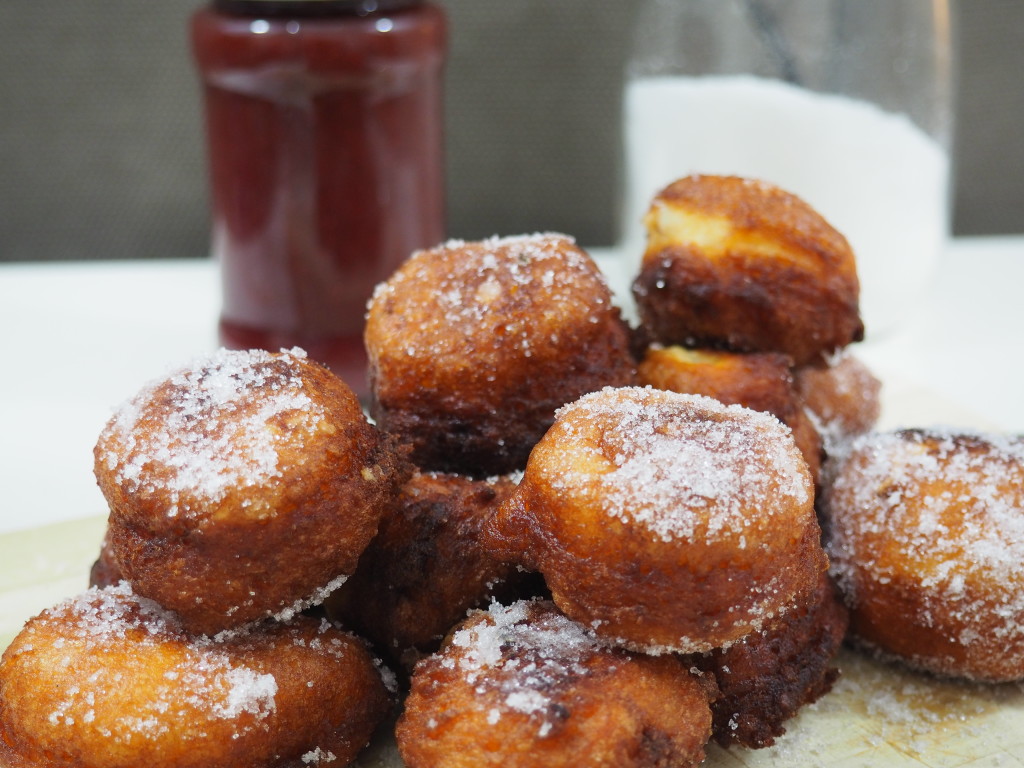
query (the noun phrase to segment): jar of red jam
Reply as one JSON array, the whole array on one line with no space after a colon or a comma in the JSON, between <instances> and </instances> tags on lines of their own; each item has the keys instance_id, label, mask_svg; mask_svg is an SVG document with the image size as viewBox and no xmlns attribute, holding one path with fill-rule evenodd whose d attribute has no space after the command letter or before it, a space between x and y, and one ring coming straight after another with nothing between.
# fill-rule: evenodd
<instances>
[{"instance_id":1,"label":"jar of red jam","mask_svg":"<svg viewBox=\"0 0 1024 768\"><path fill-rule=\"evenodd\" d=\"M203 86L211 186L212 249L220 264L223 289L220 340L226 347L276 349L298 345L330 367L361 395L366 392L366 361L362 338L366 303L375 285L386 277L414 250L434 245L444 238L442 76L446 47L446 19L439 6L417 0L217 0L195 12L190 23L193 52Z\"/></svg>"}]
</instances>

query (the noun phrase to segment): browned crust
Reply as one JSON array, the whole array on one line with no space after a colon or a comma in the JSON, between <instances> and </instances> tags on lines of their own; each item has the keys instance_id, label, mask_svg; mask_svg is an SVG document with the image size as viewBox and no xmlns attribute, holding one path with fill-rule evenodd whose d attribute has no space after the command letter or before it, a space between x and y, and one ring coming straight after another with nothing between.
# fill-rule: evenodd
<instances>
[{"instance_id":1,"label":"browned crust","mask_svg":"<svg viewBox=\"0 0 1024 768\"><path fill-rule=\"evenodd\" d=\"M611 458L621 447L606 438L612 426L574 412L568 417L565 413L534 450L522 481L485 527L485 542L497 556L542 573L554 600L562 611L619 645L649 652L708 650L734 642L801 601L814 590L828 563L820 543L821 533L808 496L801 506L779 498L753 500L749 507L749 539L740 545L738 531L711 536L697 535L693 541L664 541L634 524L604 515L595 499L601 489L588 486L557 487L563 478L550 462L564 455L566 439L577 440L582 433L595 451ZM802 476L807 472L794 444L779 440L772 448L787 453ZM613 400L619 393L609 390L598 394ZM757 522L778 514L770 526ZM584 451L573 452L589 461Z\"/></svg>"},{"instance_id":2,"label":"browned crust","mask_svg":"<svg viewBox=\"0 0 1024 768\"><path fill-rule=\"evenodd\" d=\"M380 427L412 447L411 459L421 468L484 477L521 469L531 448L550 425L556 408L602 386L631 384L634 374L630 332L611 300L611 293L592 260L567 237L551 235L449 244L415 254L377 293L369 308L365 338L370 360L371 413Z\"/></svg>"},{"instance_id":3,"label":"browned crust","mask_svg":"<svg viewBox=\"0 0 1024 768\"><path fill-rule=\"evenodd\" d=\"M372 657L357 638L311 619L299 618L289 625L270 625L214 645L198 645L186 635L172 630L156 636L145 630L127 629L122 637L102 636L76 629L72 612L50 612L32 619L0 660L0 762L12 768L198 768L215 764L275 768L301 765L300 756L317 748L334 753L343 765L354 758L392 706ZM274 678L273 707L260 717L245 711L232 718L217 714L205 688L218 668L207 671L194 657L212 650L237 667ZM124 683L116 690L98 690L96 680L113 681L118 673ZM165 719L152 702L168 701ZM130 725L143 712L147 724ZM146 635L145 645L139 642L138 633Z\"/></svg>"},{"instance_id":4,"label":"browned crust","mask_svg":"<svg viewBox=\"0 0 1024 768\"><path fill-rule=\"evenodd\" d=\"M864 337L858 307L859 287L853 254L844 238L802 200L776 187L735 177L693 176L679 180L657 195L647 219L650 243L633 287L641 322L652 339L667 344L685 344L748 351L778 351L789 355L799 366ZM726 219L730 227L711 243L700 237L690 241L687 231L676 231L659 223L660 209L679 209L697 221Z\"/></svg>"},{"instance_id":5,"label":"browned crust","mask_svg":"<svg viewBox=\"0 0 1024 768\"><path fill-rule=\"evenodd\" d=\"M604 649L588 653L581 659L567 657L564 664L581 668L543 691L549 701L543 713L551 724L550 731L540 735L537 718L509 710L500 691L491 684L501 682L503 671L489 668L472 684L450 662L459 656L459 648L450 646L419 664L395 735L404 761L411 768L430 768L443 765L449 768L571 768L585 755L587 765L603 768L656 768L662 766L696 766L702 761L710 730L709 692L707 684L691 675L677 657L647 657ZM491 710L501 710L500 720L488 720ZM462 627L470 626L480 618L470 618Z\"/></svg>"},{"instance_id":6,"label":"browned crust","mask_svg":"<svg viewBox=\"0 0 1024 768\"><path fill-rule=\"evenodd\" d=\"M760 748L772 745L777 737L785 733L784 723L798 713L803 706L813 702L830 690L839 673L831 664L843 641L848 623L847 612L830 578L823 573L818 587L805 603L788 613L766 631L751 636L725 650L718 650L693 660L698 667L711 673L719 686L720 696L712 702L715 740L724 747L736 744L751 748Z\"/></svg>"},{"instance_id":7,"label":"browned crust","mask_svg":"<svg viewBox=\"0 0 1024 768\"><path fill-rule=\"evenodd\" d=\"M145 414L131 436L122 438L116 430L107 429L96 446L96 476L111 508L108 538L115 565L136 591L179 613L190 631L211 634L291 609L340 576L350 574L377 529L379 520L404 475L404 468L386 438L367 422L356 397L343 383L319 365L304 362L298 367L309 397L324 408L324 418L313 434L288 432L287 416L276 426L288 436L279 448L279 474L257 485L240 484L229 488L224 498L208 503L200 496L190 500L190 513L167 514L172 500L160 483L159 468L153 470L155 481L134 489L121 482L105 457L111 454L123 457L129 449L166 429L163 420L175 406L174 387L168 379L145 398ZM254 391L236 415L243 419L246 409L259 410L262 394Z\"/></svg>"},{"instance_id":8,"label":"browned crust","mask_svg":"<svg viewBox=\"0 0 1024 768\"><path fill-rule=\"evenodd\" d=\"M703 394L728 404L738 404L752 409L771 413L787 424L797 410L790 359L778 353L735 353L711 350L692 350L677 346L664 347L658 346L648 349L644 358L638 367L639 384L684 393Z\"/></svg>"},{"instance_id":9,"label":"browned crust","mask_svg":"<svg viewBox=\"0 0 1024 768\"><path fill-rule=\"evenodd\" d=\"M382 519L378 534L362 556L354 575L326 601L328 612L373 641L391 658L404 662L420 654L435 651L446 633L465 616L468 609L482 606L493 597L512 599L525 576L513 567L498 561L483 548L480 531L499 501L515 486L510 479L483 481L452 474L418 473L403 488L397 500Z\"/></svg>"}]
</instances>

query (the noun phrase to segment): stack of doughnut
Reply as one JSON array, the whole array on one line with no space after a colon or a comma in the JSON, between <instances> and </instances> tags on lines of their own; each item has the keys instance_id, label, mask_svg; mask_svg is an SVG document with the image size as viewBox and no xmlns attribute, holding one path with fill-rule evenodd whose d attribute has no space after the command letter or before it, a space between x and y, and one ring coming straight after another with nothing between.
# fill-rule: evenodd
<instances>
[{"instance_id":1,"label":"stack of doughnut","mask_svg":"<svg viewBox=\"0 0 1024 768\"><path fill-rule=\"evenodd\" d=\"M595 261L568 236L552 233L449 242L416 253L377 289L368 306L365 340L370 366L369 420L350 389L298 350L217 352L147 386L112 417L95 447L95 474L110 506L108 530L87 591L31 619L0 661L0 763L51 768L345 765L352 761L405 693L393 735L408 768L571 766L693 766L703 761L709 740L734 749L768 747L837 679L833 660L844 638L932 673L995 681L1024 679L1023 580L1014 565L1024 556L1024 442L926 429L878 434L879 382L848 348L862 337L855 258L845 239L805 202L767 183L729 177L692 176L658 193L646 218L649 242L633 286L639 324L629 327Z\"/></svg>"},{"instance_id":2,"label":"stack of doughnut","mask_svg":"<svg viewBox=\"0 0 1024 768\"><path fill-rule=\"evenodd\" d=\"M0 762L12 768L112 768L202 766L293 766L352 761L391 709L390 679L366 642L310 611L352 572L405 478L405 467L387 439L370 425L350 388L299 350L276 352L221 350L147 386L113 415L95 446L95 474L110 506L108 530L91 589L32 618L0 661Z\"/></svg>"}]
</instances>

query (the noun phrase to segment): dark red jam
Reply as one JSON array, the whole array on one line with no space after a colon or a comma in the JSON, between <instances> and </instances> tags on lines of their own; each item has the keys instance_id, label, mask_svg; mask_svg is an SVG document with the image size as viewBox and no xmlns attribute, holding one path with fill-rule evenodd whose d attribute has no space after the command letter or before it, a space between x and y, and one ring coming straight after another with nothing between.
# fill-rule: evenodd
<instances>
[{"instance_id":1,"label":"dark red jam","mask_svg":"<svg viewBox=\"0 0 1024 768\"><path fill-rule=\"evenodd\" d=\"M221 267L223 291L220 338L226 347L276 349L298 345L330 367L362 396L366 389L366 362L362 339L365 308L374 286L387 277L412 252L444 240L442 73L446 44L446 17L436 5L411 1L277 0L219 0L193 14L191 30L194 54L203 84L211 181L212 249Z\"/></svg>"}]
</instances>

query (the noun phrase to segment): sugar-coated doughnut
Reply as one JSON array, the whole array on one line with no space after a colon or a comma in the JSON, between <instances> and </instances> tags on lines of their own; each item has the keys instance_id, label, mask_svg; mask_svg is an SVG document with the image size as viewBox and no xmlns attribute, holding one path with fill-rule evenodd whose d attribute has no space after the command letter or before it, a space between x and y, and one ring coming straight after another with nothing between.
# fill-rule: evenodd
<instances>
[{"instance_id":1,"label":"sugar-coated doughnut","mask_svg":"<svg viewBox=\"0 0 1024 768\"><path fill-rule=\"evenodd\" d=\"M596 768L647 768L651 766L695 766L702 762L711 727L708 684L693 676L678 658L635 655L605 648L590 630L566 618L547 602L517 602L508 607L496 605L469 618L453 632L441 652L418 663L396 736L401 754L408 768L571 768L582 764Z\"/></svg>"},{"instance_id":2,"label":"sugar-coated doughnut","mask_svg":"<svg viewBox=\"0 0 1024 768\"><path fill-rule=\"evenodd\" d=\"M828 545L836 575L851 611L851 633L863 644L930 672L985 681L1010 681L1024 678L1024 481L1024 438L934 429L873 433L856 438L839 464L823 498L830 536Z\"/></svg>"},{"instance_id":3,"label":"sugar-coated doughnut","mask_svg":"<svg viewBox=\"0 0 1024 768\"><path fill-rule=\"evenodd\" d=\"M341 380L297 350L277 352L220 350L147 387L117 412L104 429L95 447L95 474L110 507L108 540L116 566L137 592L178 613L190 631L210 634L270 615L287 616L322 598L354 569L400 483L399 464L386 438L367 422L357 398Z\"/></svg>"},{"instance_id":4,"label":"sugar-coated doughnut","mask_svg":"<svg viewBox=\"0 0 1024 768\"><path fill-rule=\"evenodd\" d=\"M768 183L735 177L693 175L678 180L657 194L645 218L648 242L633 289L641 322L651 340L667 344L720 347L741 351L781 352L790 356L796 365L806 364L864 337L859 311L859 286L854 256L846 239L801 199Z\"/></svg>"},{"instance_id":5,"label":"sugar-coated doughnut","mask_svg":"<svg viewBox=\"0 0 1024 768\"><path fill-rule=\"evenodd\" d=\"M550 425L556 408L602 386L632 384L634 371L629 330L613 303L610 290L593 260L568 237L556 234L538 234L470 242L454 241L415 254L376 290L368 309L365 339L370 362L371 413L380 427L412 445L412 460L421 468L484 477L521 469L532 446Z\"/></svg>"},{"instance_id":6,"label":"sugar-coated doughnut","mask_svg":"<svg viewBox=\"0 0 1024 768\"><path fill-rule=\"evenodd\" d=\"M638 384L689 394L701 394L728 404L733 404L772 414L789 427L814 479L818 479L822 457L822 443L814 424L800 401L795 386L791 358L778 353L744 353L673 346L652 345L646 351L638 367Z\"/></svg>"},{"instance_id":7,"label":"sugar-coated doughnut","mask_svg":"<svg viewBox=\"0 0 1024 768\"><path fill-rule=\"evenodd\" d=\"M826 445L831 447L832 451L841 450L841 445L852 437L872 430L881 415L881 382L864 363L849 351L845 350L821 362L796 369L794 379L799 399L812 418Z\"/></svg>"},{"instance_id":8,"label":"sugar-coated doughnut","mask_svg":"<svg viewBox=\"0 0 1024 768\"><path fill-rule=\"evenodd\" d=\"M390 698L378 666L361 641L323 621L300 617L288 624L267 623L219 639L195 638L184 632L177 617L122 585L103 589L93 588L32 618L0 659L0 763L10 768L203 768L212 766L266 768L351 762L391 707Z\"/></svg>"},{"instance_id":9,"label":"sugar-coated doughnut","mask_svg":"<svg viewBox=\"0 0 1024 768\"><path fill-rule=\"evenodd\" d=\"M510 595L517 594L526 574L495 559L481 544L481 529L498 504L516 485L507 477L476 480L461 475L422 472L414 474L403 487L394 505L384 515L377 535L364 553L353 576L325 602L328 613L374 642L383 652L409 666L420 654L435 651L443 638L469 609L484 606L493 598L506 599Z\"/></svg>"},{"instance_id":10,"label":"sugar-coated doughnut","mask_svg":"<svg viewBox=\"0 0 1024 768\"><path fill-rule=\"evenodd\" d=\"M522 480L485 528L486 540L498 556L542 573L556 604L570 617L592 627L611 642L648 653L702 652L734 643L808 597L827 564L814 511L812 479L788 429L770 415L704 397L636 387L594 392L559 410L557 421L533 451Z\"/></svg>"}]
</instances>

